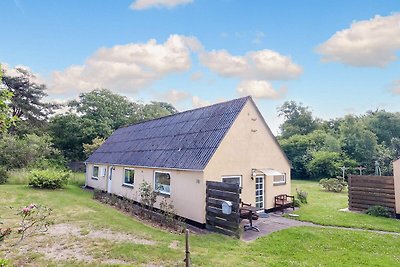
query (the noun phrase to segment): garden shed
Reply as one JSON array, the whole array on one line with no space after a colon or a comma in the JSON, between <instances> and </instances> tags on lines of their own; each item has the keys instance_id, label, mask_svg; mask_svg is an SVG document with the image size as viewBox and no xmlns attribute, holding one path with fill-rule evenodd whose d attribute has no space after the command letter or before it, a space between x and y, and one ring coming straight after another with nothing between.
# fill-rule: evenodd
<instances>
[{"instance_id":1,"label":"garden shed","mask_svg":"<svg viewBox=\"0 0 400 267\"><path fill-rule=\"evenodd\" d=\"M229 101L187 111L121 128L115 131L86 161L86 186L98 189L140 202L138 187L144 180L159 192L157 204L164 198L172 202L178 215L198 224L204 225L206 221L205 215L206 199L206 181L213 181L239 184L241 191L240 197L242 201L257 207L261 211L274 209L274 196L281 194L290 194L290 164L288 160L251 97L245 97Z\"/></svg>"}]
</instances>

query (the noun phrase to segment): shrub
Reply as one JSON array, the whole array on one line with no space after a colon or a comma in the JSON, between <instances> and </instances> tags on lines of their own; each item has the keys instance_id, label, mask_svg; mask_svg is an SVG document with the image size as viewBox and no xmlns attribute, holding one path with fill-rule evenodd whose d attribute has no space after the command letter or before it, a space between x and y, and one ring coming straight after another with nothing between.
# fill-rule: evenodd
<instances>
[{"instance_id":1,"label":"shrub","mask_svg":"<svg viewBox=\"0 0 400 267\"><path fill-rule=\"evenodd\" d=\"M9 177L7 170L3 167L0 166L0 184L2 184L6 183Z\"/></svg>"},{"instance_id":2,"label":"shrub","mask_svg":"<svg viewBox=\"0 0 400 267\"><path fill-rule=\"evenodd\" d=\"M347 187L347 184L343 179L331 178L320 179L319 183L323 188L331 192L342 192L345 187Z\"/></svg>"},{"instance_id":3,"label":"shrub","mask_svg":"<svg viewBox=\"0 0 400 267\"><path fill-rule=\"evenodd\" d=\"M31 186L35 188L52 189L62 188L63 186L67 184L70 174L70 172L62 171L51 169L47 170L32 170L29 176L29 186Z\"/></svg>"},{"instance_id":4,"label":"shrub","mask_svg":"<svg viewBox=\"0 0 400 267\"><path fill-rule=\"evenodd\" d=\"M296 187L297 198L301 203L306 204L308 203L307 198L308 194L307 192L300 189L299 191Z\"/></svg>"},{"instance_id":5,"label":"shrub","mask_svg":"<svg viewBox=\"0 0 400 267\"><path fill-rule=\"evenodd\" d=\"M8 259L0 258L0 267L6 267L10 266L10 267L12 266L10 261Z\"/></svg>"},{"instance_id":6,"label":"shrub","mask_svg":"<svg viewBox=\"0 0 400 267\"><path fill-rule=\"evenodd\" d=\"M142 205L143 205L152 209L156 201L157 193L157 192L153 190L151 185L145 181L144 181L140 184L139 188L139 192L141 200Z\"/></svg>"},{"instance_id":7,"label":"shrub","mask_svg":"<svg viewBox=\"0 0 400 267\"><path fill-rule=\"evenodd\" d=\"M369 215L375 216L378 217L391 217L392 215L388 208L382 206L376 205L377 206L373 206L369 207L366 213Z\"/></svg>"},{"instance_id":8,"label":"shrub","mask_svg":"<svg viewBox=\"0 0 400 267\"><path fill-rule=\"evenodd\" d=\"M301 207L302 202L298 199L296 197L294 200L294 206L297 207Z\"/></svg>"}]
</instances>

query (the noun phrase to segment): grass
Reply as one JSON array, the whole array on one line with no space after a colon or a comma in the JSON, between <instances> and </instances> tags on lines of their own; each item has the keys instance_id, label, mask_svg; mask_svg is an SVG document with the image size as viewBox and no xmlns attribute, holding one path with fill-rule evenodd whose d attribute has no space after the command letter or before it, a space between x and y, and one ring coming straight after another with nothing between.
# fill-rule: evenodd
<instances>
[{"instance_id":1,"label":"grass","mask_svg":"<svg viewBox=\"0 0 400 267\"><path fill-rule=\"evenodd\" d=\"M308 192L308 200L309 204L303 205L298 211L294 212L299 215L298 219L304 221L312 222L317 224L335 226L357 228L387 231L396 232L400 232L400 220L390 218L374 217L369 215L350 212L338 211L348 206L348 193L347 192L336 193L324 191L317 182L312 181L292 180L292 192L295 194L297 188Z\"/></svg>"},{"instance_id":2,"label":"grass","mask_svg":"<svg viewBox=\"0 0 400 267\"><path fill-rule=\"evenodd\" d=\"M74 183L61 190L35 190L24 185L14 184L0 185L0 216L5 225L15 222L15 209L11 210L8 206L19 207L33 202L46 205L54 209L53 217L56 224L67 223L81 226L82 239L70 239L71 244L83 242L86 252L95 260L91 262L63 261L51 261L42 254L29 251L23 255L18 252L21 248L14 248L7 256L17 265L54 266L100 266L103 259L113 259L129 263L134 266L147 265L182 266L184 255L184 236L171 233L148 226L110 207L93 200L91 192L80 189L76 184L82 183L82 175L77 175ZM329 229L309 227L298 227L280 231L247 244L239 240L216 234L198 235L192 234L190 238L191 254L193 266L398 266L400 262L400 236L338 229ZM341 223L332 224L337 220L343 219L346 225L351 224L351 219L355 220L354 225L360 227L357 221L369 220L367 224L379 228L389 229L400 232L396 225L396 221L371 217L364 215L338 212L337 209L345 206L345 194L326 193L319 190L315 183L294 181L294 185L309 192L309 203L297 212L301 219L336 225ZM155 245L147 245L85 238L92 229L109 229L116 232L128 233L140 238L155 241ZM0 245L0 258L4 257L8 248ZM29 245L33 247L47 244L43 244L27 240ZM179 240L178 249L169 248L170 244ZM51 242L61 242L57 239ZM324 209L324 202L328 208Z\"/></svg>"},{"instance_id":3,"label":"grass","mask_svg":"<svg viewBox=\"0 0 400 267\"><path fill-rule=\"evenodd\" d=\"M24 185L28 184L29 176L29 170L23 169L19 170L12 170L8 172L9 176L7 183L7 184L18 185ZM81 172L71 172L71 174L69 182L70 184L74 184L80 186L84 185L85 183L85 174Z\"/></svg>"}]
</instances>

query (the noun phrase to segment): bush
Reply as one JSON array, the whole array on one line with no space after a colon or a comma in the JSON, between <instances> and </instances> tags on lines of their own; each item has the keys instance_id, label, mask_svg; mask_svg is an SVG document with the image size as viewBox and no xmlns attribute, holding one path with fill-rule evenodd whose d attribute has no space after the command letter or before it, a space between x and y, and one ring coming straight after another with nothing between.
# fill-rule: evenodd
<instances>
[{"instance_id":1,"label":"bush","mask_svg":"<svg viewBox=\"0 0 400 267\"><path fill-rule=\"evenodd\" d=\"M6 169L5 168L0 166L0 184L2 184L6 183L9 177L9 175Z\"/></svg>"},{"instance_id":2,"label":"bush","mask_svg":"<svg viewBox=\"0 0 400 267\"><path fill-rule=\"evenodd\" d=\"M70 174L70 172L61 171L52 169L48 169L50 170L32 170L29 176L29 186L31 186L35 188L52 189L62 188L63 186L67 184Z\"/></svg>"},{"instance_id":3,"label":"bush","mask_svg":"<svg viewBox=\"0 0 400 267\"><path fill-rule=\"evenodd\" d=\"M298 199L296 197L294 200L294 206L297 207L301 207L302 202Z\"/></svg>"},{"instance_id":4,"label":"bush","mask_svg":"<svg viewBox=\"0 0 400 267\"><path fill-rule=\"evenodd\" d=\"M369 215L375 216L378 217L391 217L392 215L388 208L382 206L376 205L377 206L373 206L369 207L366 213Z\"/></svg>"},{"instance_id":5,"label":"bush","mask_svg":"<svg viewBox=\"0 0 400 267\"><path fill-rule=\"evenodd\" d=\"M297 198L301 203L306 204L308 203L307 198L308 194L307 192L300 189L299 191L296 187Z\"/></svg>"},{"instance_id":6,"label":"bush","mask_svg":"<svg viewBox=\"0 0 400 267\"><path fill-rule=\"evenodd\" d=\"M343 179L331 178L320 179L319 183L323 188L331 192L342 192L345 187L347 187L347 184Z\"/></svg>"},{"instance_id":7,"label":"bush","mask_svg":"<svg viewBox=\"0 0 400 267\"><path fill-rule=\"evenodd\" d=\"M12 266L10 261L8 259L0 258L0 267L6 267L10 266L10 267Z\"/></svg>"}]
</instances>

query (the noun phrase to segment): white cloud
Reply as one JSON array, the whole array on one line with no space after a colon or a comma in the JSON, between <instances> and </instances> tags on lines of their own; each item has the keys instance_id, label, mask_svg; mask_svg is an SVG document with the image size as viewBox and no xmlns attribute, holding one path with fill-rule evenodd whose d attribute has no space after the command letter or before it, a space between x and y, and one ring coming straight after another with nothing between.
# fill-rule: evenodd
<instances>
[{"instance_id":1,"label":"white cloud","mask_svg":"<svg viewBox=\"0 0 400 267\"><path fill-rule=\"evenodd\" d=\"M239 84L237 88L237 92L242 96L249 95L253 96L254 98L267 99L276 99L280 98L286 93L287 89L284 87L278 90L274 89L271 83L267 81L263 80L252 80L248 81L243 81Z\"/></svg>"},{"instance_id":2,"label":"white cloud","mask_svg":"<svg viewBox=\"0 0 400 267\"><path fill-rule=\"evenodd\" d=\"M243 73L245 73L248 68L248 64L245 58L240 56L233 56L225 50L221 50L215 51L208 52L203 52L199 55L201 63L213 71L223 76L238 76Z\"/></svg>"},{"instance_id":3,"label":"white cloud","mask_svg":"<svg viewBox=\"0 0 400 267\"><path fill-rule=\"evenodd\" d=\"M393 82L391 88L392 86L391 90L394 94L399 95L400 95L400 80L397 80Z\"/></svg>"},{"instance_id":4,"label":"white cloud","mask_svg":"<svg viewBox=\"0 0 400 267\"><path fill-rule=\"evenodd\" d=\"M45 79L42 78L39 74L35 73L33 73L30 67L23 65L17 65L13 67L6 63L1 63L1 66L3 73L7 75L12 77L16 77L21 76L21 73L16 69L21 69L27 71L31 76L30 80L35 83L41 84L45 84Z\"/></svg>"},{"instance_id":5,"label":"white cloud","mask_svg":"<svg viewBox=\"0 0 400 267\"><path fill-rule=\"evenodd\" d=\"M74 65L69 67L63 71L55 71L52 75L49 88L52 93L61 94L68 94L72 95L81 92L89 91L96 88L107 88L122 92L136 93L143 87L172 73L182 72L188 70L191 65L190 53L192 49L197 49L202 46L195 38L176 35L171 35L165 43L159 45L153 38L146 43L134 43L123 45L119 45L109 48L102 48L98 50L91 56L86 61L83 65Z\"/></svg>"},{"instance_id":6,"label":"white cloud","mask_svg":"<svg viewBox=\"0 0 400 267\"><path fill-rule=\"evenodd\" d=\"M194 1L192 0L135 0L130 6L131 9L138 10L142 10L152 8L172 8L176 6L191 3Z\"/></svg>"},{"instance_id":7,"label":"white cloud","mask_svg":"<svg viewBox=\"0 0 400 267\"><path fill-rule=\"evenodd\" d=\"M400 50L400 13L387 16L376 16L369 20L353 22L349 28L336 32L333 36L324 43L317 47L316 51L322 55L322 60L327 62L334 61L354 66L365 67L382 67L397 59L396 52Z\"/></svg>"},{"instance_id":8,"label":"white cloud","mask_svg":"<svg viewBox=\"0 0 400 267\"><path fill-rule=\"evenodd\" d=\"M208 101L200 98L201 97L195 96L193 96L192 99L192 105L194 108L198 108L210 105L212 103Z\"/></svg>"},{"instance_id":9,"label":"white cloud","mask_svg":"<svg viewBox=\"0 0 400 267\"><path fill-rule=\"evenodd\" d=\"M237 77L248 80L252 79L257 80L287 80L296 78L302 74L302 68L293 62L290 57L282 55L275 51L264 49L266 50L251 51L242 56L234 56L225 50L221 50L208 52L201 52L199 58L203 65L222 76L233 77Z\"/></svg>"}]
</instances>

